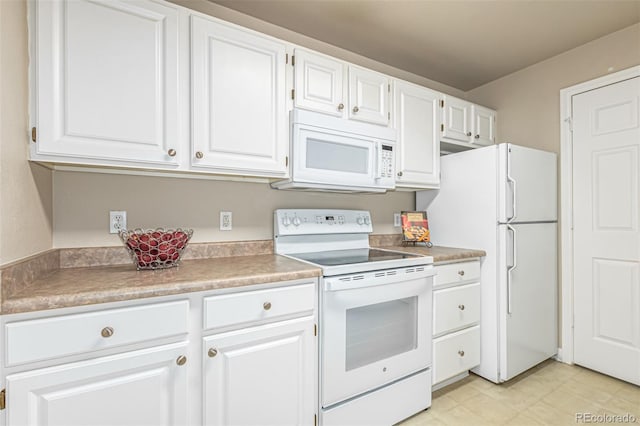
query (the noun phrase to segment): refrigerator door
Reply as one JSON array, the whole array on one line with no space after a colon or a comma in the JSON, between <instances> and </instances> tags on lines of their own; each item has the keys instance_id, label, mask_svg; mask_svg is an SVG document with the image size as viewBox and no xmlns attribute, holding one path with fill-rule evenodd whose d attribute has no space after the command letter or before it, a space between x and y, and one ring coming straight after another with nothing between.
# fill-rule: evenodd
<instances>
[{"instance_id":1,"label":"refrigerator door","mask_svg":"<svg viewBox=\"0 0 640 426\"><path fill-rule=\"evenodd\" d=\"M558 346L557 305L557 223L530 223L498 225L499 253L498 267L500 324L500 381L506 381L556 354Z\"/></svg>"},{"instance_id":2,"label":"refrigerator door","mask_svg":"<svg viewBox=\"0 0 640 426\"><path fill-rule=\"evenodd\" d=\"M557 221L557 156L553 153L519 146L511 144L499 144L498 179L498 191L499 195L498 212L498 219L499 223L524 222Z\"/></svg>"}]
</instances>

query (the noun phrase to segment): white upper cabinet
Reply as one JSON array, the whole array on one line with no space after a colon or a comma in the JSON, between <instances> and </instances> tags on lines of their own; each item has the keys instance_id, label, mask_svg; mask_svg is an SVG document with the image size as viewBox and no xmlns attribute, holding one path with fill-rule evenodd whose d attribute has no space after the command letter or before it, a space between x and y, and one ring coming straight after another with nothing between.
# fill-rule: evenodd
<instances>
[{"instance_id":1,"label":"white upper cabinet","mask_svg":"<svg viewBox=\"0 0 640 426\"><path fill-rule=\"evenodd\" d=\"M482 146L490 145L495 143L495 129L496 113L495 111L472 103L467 101L446 95L443 95L443 106L441 134L441 141L454 151Z\"/></svg>"},{"instance_id":2,"label":"white upper cabinet","mask_svg":"<svg viewBox=\"0 0 640 426\"><path fill-rule=\"evenodd\" d=\"M314 54L301 49L296 49L295 53L294 82L295 93L294 100L295 107L317 111L344 118L346 100L344 95L345 73L346 67L344 63L326 56Z\"/></svg>"},{"instance_id":3,"label":"white upper cabinet","mask_svg":"<svg viewBox=\"0 0 640 426\"><path fill-rule=\"evenodd\" d=\"M239 174L263 176L287 176L286 157L288 153L287 122L285 100L285 44L274 39L198 16L191 16L191 32L192 54L191 59L192 81L192 150L191 167L229 174Z\"/></svg>"},{"instance_id":4,"label":"white upper cabinet","mask_svg":"<svg viewBox=\"0 0 640 426\"><path fill-rule=\"evenodd\" d=\"M147 167L176 167L181 153L177 145L179 141L178 60L178 6L150 1L125 2L116 0L105 2L82 0L69 1L49 0L35 2L35 48L37 68L34 73L37 92L33 123L37 131L36 143L32 144L32 159L47 159L88 164L107 164L114 163Z\"/></svg>"},{"instance_id":5,"label":"white upper cabinet","mask_svg":"<svg viewBox=\"0 0 640 426\"><path fill-rule=\"evenodd\" d=\"M390 77L374 71L358 67L324 55L298 48L295 50L294 75L294 106L349 119L388 126L390 121Z\"/></svg>"},{"instance_id":6,"label":"white upper cabinet","mask_svg":"<svg viewBox=\"0 0 640 426\"><path fill-rule=\"evenodd\" d=\"M471 103L460 99L444 95L443 100L444 104L443 109L442 122L443 126L442 131L442 139L463 142L469 142L472 135Z\"/></svg>"},{"instance_id":7,"label":"white upper cabinet","mask_svg":"<svg viewBox=\"0 0 640 426\"><path fill-rule=\"evenodd\" d=\"M473 128L474 130L473 135L474 139L473 143L482 146L490 145L495 143L495 133L496 111L477 105L473 105L472 111L473 123Z\"/></svg>"},{"instance_id":8,"label":"white upper cabinet","mask_svg":"<svg viewBox=\"0 0 640 426\"><path fill-rule=\"evenodd\" d=\"M396 147L396 187L425 188L439 187L440 175L440 148L439 133L440 113L441 109L439 105L441 94L432 90L403 81L395 80L394 85L394 95L395 103L394 110L395 124L398 134L398 139Z\"/></svg>"},{"instance_id":9,"label":"white upper cabinet","mask_svg":"<svg viewBox=\"0 0 640 426\"><path fill-rule=\"evenodd\" d=\"M388 125L390 120L389 106L390 88L390 80L388 76L377 72L353 66L349 66L349 118L355 120L377 124Z\"/></svg>"}]
</instances>

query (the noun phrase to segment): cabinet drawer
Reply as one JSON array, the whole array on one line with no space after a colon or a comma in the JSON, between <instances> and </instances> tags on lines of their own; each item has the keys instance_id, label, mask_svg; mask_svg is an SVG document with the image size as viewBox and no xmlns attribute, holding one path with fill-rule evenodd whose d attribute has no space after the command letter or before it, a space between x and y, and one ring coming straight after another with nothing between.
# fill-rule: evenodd
<instances>
[{"instance_id":1,"label":"cabinet drawer","mask_svg":"<svg viewBox=\"0 0 640 426\"><path fill-rule=\"evenodd\" d=\"M436 336L445 332L457 329L479 322L480 316L480 283L476 283L438 290L433 292L433 335Z\"/></svg>"},{"instance_id":2,"label":"cabinet drawer","mask_svg":"<svg viewBox=\"0 0 640 426\"><path fill-rule=\"evenodd\" d=\"M278 317L300 313L311 314L314 309L315 284L306 284L287 287L253 291L204 298L204 329L219 328L239 324L267 320Z\"/></svg>"},{"instance_id":3,"label":"cabinet drawer","mask_svg":"<svg viewBox=\"0 0 640 426\"><path fill-rule=\"evenodd\" d=\"M83 353L187 333L187 327L189 304L187 300L166 303L146 305L75 314L9 323L6 326L7 366Z\"/></svg>"},{"instance_id":4,"label":"cabinet drawer","mask_svg":"<svg viewBox=\"0 0 640 426\"><path fill-rule=\"evenodd\" d=\"M436 265L435 268L437 274L434 280L434 287L460 283L478 281L480 278L480 261L471 261L469 262L464 262L441 265Z\"/></svg>"},{"instance_id":5,"label":"cabinet drawer","mask_svg":"<svg viewBox=\"0 0 640 426\"><path fill-rule=\"evenodd\" d=\"M434 352L434 363L433 367L434 371L433 382L435 384L468 370L480 364L480 330L478 326L470 328L435 339L433 348Z\"/></svg>"}]
</instances>

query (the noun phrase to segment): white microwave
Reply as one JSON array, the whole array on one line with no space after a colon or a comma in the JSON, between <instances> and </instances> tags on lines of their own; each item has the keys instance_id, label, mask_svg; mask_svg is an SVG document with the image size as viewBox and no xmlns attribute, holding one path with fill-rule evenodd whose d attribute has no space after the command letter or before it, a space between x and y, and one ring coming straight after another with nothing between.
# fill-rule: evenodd
<instances>
[{"instance_id":1,"label":"white microwave","mask_svg":"<svg viewBox=\"0 0 640 426\"><path fill-rule=\"evenodd\" d=\"M377 125L357 122L309 111L295 109L291 112L290 179L272 183L272 187L279 189L298 189L352 192L384 192L395 187L395 150L396 130Z\"/></svg>"}]
</instances>

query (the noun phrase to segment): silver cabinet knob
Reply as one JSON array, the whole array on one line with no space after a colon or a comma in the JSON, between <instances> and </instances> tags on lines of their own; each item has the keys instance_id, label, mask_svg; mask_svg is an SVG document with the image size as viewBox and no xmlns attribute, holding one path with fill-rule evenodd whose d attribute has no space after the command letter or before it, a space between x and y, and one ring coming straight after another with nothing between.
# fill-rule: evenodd
<instances>
[{"instance_id":1,"label":"silver cabinet knob","mask_svg":"<svg viewBox=\"0 0 640 426\"><path fill-rule=\"evenodd\" d=\"M195 153L196 158L198 159L202 159L204 156L205 155L201 152L199 151Z\"/></svg>"},{"instance_id":2,"label":"silver cabinet knob","mask_svg":"<svg viewBox=\"0 0 640 426\"><path fill-rule=\"evenodd\" d=\"M353 109L353 113L355 113L359 112L359 110L358 106L354 106Z\"/></svg>"},{"instance_id":3,"label":"silver cabinet knob","mask_svg":"<svg viewBox=\"0 0 640 426\"><path fill-rule=\"evenodd\" d=\"M272 306L273 305L269 302L265 302L263 305L264 310L270 310Z\"/></svg>"},{"instance_id":4,"label":"silver cabinet knob","mask_svg":"<svg viewBox=\"0 0 640 426\"><path fill-rule=\"evenodd\" d=\"M480 137L479 133L478 135L477 133L475 136L475 139L479 139Z\"/></svg>"},{"instance_id":5,"label":"silver cabinet knob","mask_svg":"<svg viewBox=\"0 0 640 426\"><path fill-rule=\"evenodd\" d=\"M175 149L169 149L168 151L168 155L171 157L175 157L177 152L176 151Z\"/></svg>"},{"instance_id":6,"label":"silver cabinet knob","mask_svg":"<svg viewBox=\"0 0 640 426\"><path fill-rule=\"evenodd\" d=\"M462 276L466 275L465 274L464 270L459 270L458 273L458 275Z\"/></svg>"},{"instance_id":7,"label":"silver cabinet knob","mask_svg":"<svg viewBox=\"0 0 640 426\"><path fill-rule=\"evenodd\" d=\"M472 133L471 132L467 132L467 134L466 135L470 137L471 135L472 137Z\"/></svg>"},{"instance_id":8,"label":"silver cabinet knob","mask_svg":"<svg viewBox=\"0 0 640 426\"><path fill-rule=\"evenodd\" d=\"M212 348L210 348L207 353L210 358L211 358L215 357L218 353L218 351L216 349Z\"/></svg>"},{"instance_id":9,"label":"silver cabinet knob","mask_svg":"<svg viewBox=\"0 0 640 426\"><path fill-rule=\"evenodd\" d=\"M400 170L397 174L398 177L402 177L403 176L403 172L401 171Z\"/></svg>"},{"instance_id":10,"label":"silver cabinet knob","mask_svg":"<svg viewBox=\"0 0 640 426\"><path fill-rule=\"evenodd\" d=\"M465 353L463 350L459 350L458 353L460 357L464 357Z\"/></svg>"},{"instance_id":11,"label":"silver cabinet knob","mask_svg":"<svg viewBox=\"0 0 640 426\"><path fill-rule=\"evenodd\" d=\"M464 309L465 311L465 307L462 303L461 305L458 305L458 308L463 311Z\"/></svg>"},{"instance_id":12,"label":"silver cabinet knob","mask_svg":"<svg viewBox=\"0 0 640 426\"><path fill-rule=\"evenodd\" d=\"M101 336L105 338L107 338L111 337L114 333L114 329L111 327L106 327L101 330Z\"/></svg>"},{"instance_id":13,"label":"silver cabinet knob","mask_svg":"<svg viewBox=\"0 0 640 426\"><path fill-rule=\"evenodd\" d=\"M341 111L344 109L344 104L342 103L340 103L337 107L338 110Z\"/></svg>"},{"instance_id":14,"label":"silver cabinet knob","mask_svg":"<svg viewBox=\"0 0 640 426\"><path fill-rule=\"evenodd\" d=\"M187 360L186 356L182 355L176 359L176 361L177 365L182 366L185 364L186 364Z\"/></svg>"}]
</instances>

